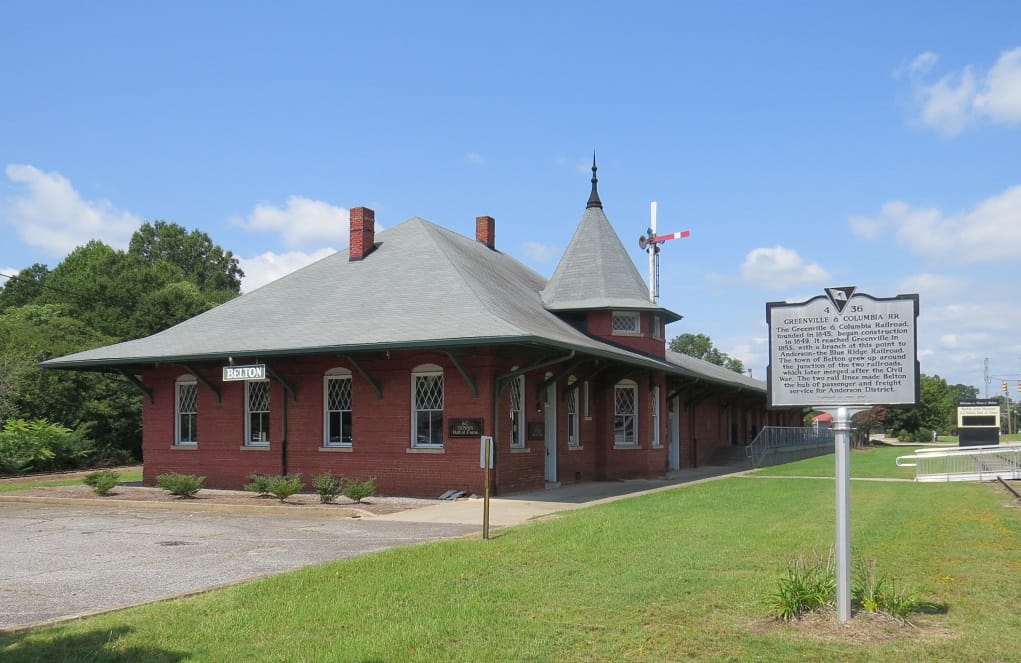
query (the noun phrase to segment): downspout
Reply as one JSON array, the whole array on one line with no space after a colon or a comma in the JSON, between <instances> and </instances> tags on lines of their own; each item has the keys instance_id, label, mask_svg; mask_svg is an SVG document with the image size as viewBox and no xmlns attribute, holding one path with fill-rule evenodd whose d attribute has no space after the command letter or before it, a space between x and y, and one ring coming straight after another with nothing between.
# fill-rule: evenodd
<instances>
[{"instance_id":1,"label":"downspout","mask_svg":"<svg viewBox=\"0 0 1021 663\"><path fill-rule=\"evenodd\" d=\"M285 476L288 474L288 463L287 416L287 395L285 390L283 401L281 420L281 451L282 455L281 459L282 467L281 474Z\"/></svg>"},{"instance_id":2,"label":"downspout","mask_svg":"<svg viewBox=\"0 0 1021 663\"><path fill-rule=\"evenodd\" d=\"M542 361L530 366L494 377L493 406L493 423L494 453L497 457L494 461L494 484L497 494L499 491L499 473L501 465L498 461L499 417L499 403L502 392L510 380L526 373L559 363L573 359L576 353L575 349L570 351L567 355L549 360Z\"/></svg>"}]
</instances>

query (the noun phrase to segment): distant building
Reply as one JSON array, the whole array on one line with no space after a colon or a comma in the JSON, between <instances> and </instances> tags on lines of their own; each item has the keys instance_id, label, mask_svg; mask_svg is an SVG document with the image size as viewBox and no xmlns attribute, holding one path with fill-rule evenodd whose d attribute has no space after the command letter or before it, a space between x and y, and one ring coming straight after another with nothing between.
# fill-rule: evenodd
<instances>
[{"instance_id":1,"label":"distant building","mask_svg":"<svg viewBox=\"0 0 1021 663\"><path fill-rule=\"evenodd\" d=\"M495 491L503 493L539 488L552 483L663 476L668 470L705 464L726 447L745 445L763 425L801 425L801 411L767 411L765 383L709 363L665 350L665 325L681 317L649 299L648 288L604 214L593 166L591 194L577 229L549 281L496 248L494 218L478 216L474 240L416 217L376 234L373 211L362 206L351 210L349 248L157 334L44 362L49 368L120 372L143 391L144 483L167 471L202 474L208 487L240 488L251 474L301 473L307 481L326 470L345 477L374 478L381 494L436 496L451 488L481 492L484 477L480 465L480 435L493 435L496 442Z\"/></svg>"}]
</instances>

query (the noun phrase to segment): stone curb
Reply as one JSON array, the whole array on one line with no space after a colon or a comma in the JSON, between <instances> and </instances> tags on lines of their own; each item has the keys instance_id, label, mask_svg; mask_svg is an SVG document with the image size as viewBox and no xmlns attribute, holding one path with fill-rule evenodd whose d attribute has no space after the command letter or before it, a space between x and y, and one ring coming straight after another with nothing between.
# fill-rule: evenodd
<instances>
[{"instance_id":1,"label":"stone curb","mask_svg":"<svg viewBox=\"0 0 1021 663\"><path fill-rule=\"evenodd\" d=\"M189 501L161 502L133 500L106 500L99 498L79 498L0 495L0 502L27 503L94 507L98 506L130 509L187 511L235 514L293 515L306 516L327 516L341 518L375 518L374 514L366 510L343 506L334 507L313 505L247 505L212 503Z\"/></svg>"}]
</instances>

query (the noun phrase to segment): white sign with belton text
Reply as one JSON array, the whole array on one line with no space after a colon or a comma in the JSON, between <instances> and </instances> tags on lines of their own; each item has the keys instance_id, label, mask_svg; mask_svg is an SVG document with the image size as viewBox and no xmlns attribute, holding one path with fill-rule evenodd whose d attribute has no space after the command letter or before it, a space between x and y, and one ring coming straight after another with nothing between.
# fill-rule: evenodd
<instances>
[{"instance_id":1,"label":"white sign with belton text","mask_svg":"<svg viewBox=\"0 0 1021 663\"><path fill-rule=\"evenodd\" d=\"M226 366L222 367L222 381L257 381L266 379L266 364L256 364L254 365L248 365Z\"/></svg>"}]
</instances>

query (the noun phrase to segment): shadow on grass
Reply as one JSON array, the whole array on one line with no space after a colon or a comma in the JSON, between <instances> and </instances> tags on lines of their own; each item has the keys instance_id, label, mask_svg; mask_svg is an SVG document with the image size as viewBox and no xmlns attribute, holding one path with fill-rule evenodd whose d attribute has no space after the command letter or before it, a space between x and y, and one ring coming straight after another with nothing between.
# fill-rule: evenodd
<instances>
[{"instance_id":1,"label":"shadow on grass","mask_svg":"<svg viewBox=\"0 0 1021 663\"><path fill-rule=\"evenodd\" d=\"M912 607L911 612L918 614L943 615L949 613L949 605L942 602L938 602L918 601Z\"/></svg>"},{"instance_id":2,"label":"shadow on grass","mask_svg":"<svg viewBox=\"0 0 1021 663\"><path fill-rule=\"evenodd\" d=\"M127 627L118 627L113 629L92 631L86 633L49 637L43 632L34 630L11 633L0 633L0 659L7 663L46 661L83 661L111 663L134 663L140 661L160 663L174 663L188 659L190 654L152 647L136 646L119 647L117 642L132 630Z\"/></svg>"}]
</instances>

